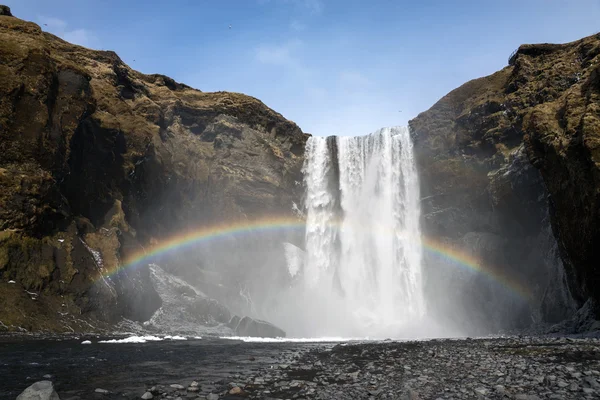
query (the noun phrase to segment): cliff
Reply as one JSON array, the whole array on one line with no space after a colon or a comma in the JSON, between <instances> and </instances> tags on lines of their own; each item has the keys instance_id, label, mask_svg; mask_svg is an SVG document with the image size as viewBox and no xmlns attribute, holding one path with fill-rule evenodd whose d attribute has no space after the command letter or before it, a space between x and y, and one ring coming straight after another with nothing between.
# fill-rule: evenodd
<instances>
[{"instance_id":1,"label":"cliff","mask_svg":"<svg viewBox=\"0 0 600 400\"><path fill-rule=\"evenodd\" d=\"M89 329L89 324L113 323L124 317L145 321L160 305L160 300L150 282L147 268L125 271L106 279L106 273L139 249L179 231L209 225L217 221L247 221L262 215L291 215L292 203L302 197L296 181L301 180L302 153L307 136L297 126L252 97L230 92L203 93L162 75L145 75L131 69L112 51L96 51L70 44L41 30L38 25L12 17L7 7L0 7L0 300L0 329L14 329L64 331Z\"/></svg>"},{"instance_id":2,"label":"cliff","mask_svg":"<svg viewBox=\"0 0 600 400\"><path fill-rule=\"evenodd\" d=\"M475 258L492 279L478 282L469 274L452 275L435 259L427 258L428 290L438 290L451 281L464 289L450 293L449 298L464 303L467 315L453 315L463 323L496 327L500 325L523 326L534 321L556 322L566 317L588 300L600 300L600 169L600 34L569 43L556 44L522 45L509 60L509 66L489 76L471 81L451 92L409 123L417 148L422 184L424 227L427 235ZM499 286L526 287L528 292L525 302L499 293ZM444 298L432 305L442 314L451 312ZM511 277L512 285L502 281L499 277Z\"/></svg>"}]
</instances>

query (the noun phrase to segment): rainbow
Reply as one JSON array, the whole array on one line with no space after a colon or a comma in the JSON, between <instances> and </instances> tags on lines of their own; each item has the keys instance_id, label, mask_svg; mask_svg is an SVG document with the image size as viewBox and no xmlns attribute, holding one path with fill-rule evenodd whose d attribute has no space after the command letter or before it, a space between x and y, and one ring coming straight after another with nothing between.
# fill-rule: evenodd
<instances>
[{"instance_id":1,"label":"rainbow","mask_svg":"<svg viewBox=\"0 0 600 400\"><path fill-rule=\"evenodd\" d=\"M151 259L203 243L221 240L227 238L274 232L284 232L295 231L302 232L305 228L305 221L300 219L287 217L270 217L249 221L243 221L202 227L198 229L184 232L173 236L154 245L147 249L143 249L130 255L123 263L104 273L103 277L113 275L124 269L131 268L145 263L149 263ZM502 268L495 268L483 265L480 261L464 252L431 238L423 237L421 243L425 252L449 263L484 275L523 298L530 299L532 294L528 288L516 280L502 273ZM339 229L339 222L333 222L332 225Z\"/></svg>"}]
</instances>

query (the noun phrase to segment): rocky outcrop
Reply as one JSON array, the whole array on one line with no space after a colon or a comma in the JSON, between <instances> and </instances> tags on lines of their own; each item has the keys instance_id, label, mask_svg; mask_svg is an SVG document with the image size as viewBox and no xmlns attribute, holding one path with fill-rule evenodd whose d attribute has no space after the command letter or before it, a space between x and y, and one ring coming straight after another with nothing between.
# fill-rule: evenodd
<instances>
[{"instance_id":1,"label":"rocky outcrop","mask_svg":"<svg viewBox=\"0 0 600 400\"><path fill-rule=\"evenodd\" d=\"M90 321L111 323L123 317L145 320L162 304L151 284L147 267L111 272L131 254L178 231L210 225L218 221L249 221L262 215L290 215L293 201L298 201L303 148L307 137L297 126L252 97L234 93L203 93L162 75L144 75L129 68L113 51L94 51L67 43L41 30L38 25L9 16L8 8L2 8L0 15L0 293L0 329L86 330Z\"/></svg>"},{"instance_id":2,"label":"rocky outcrop","mask_svg":"<svg viewBox=\"0 0 600 400\"><path fill-rule=\"evenodd\" d=\"M422 190L423 223L426 234L436 242L467 255L470 261L462 263L482 265L490 279L457 270L432 255L426 257L428 290L448 295L438 296L432 307L459 323L492 329L502 326L522 326L537 320L555 322L570 315L589 298L600 299L600 253L597 245L600 239L600 174L600 34L562 45L524 45L511 57L509 66L492 75L471 81L451 92L432 107L410 122L417 151ZM457 316L449 305L455 300L463 304L466 312ZM444 291L450 285L457 285L465 290Z\"/></svg>"},{"instance_id":3,"label":"rocky outcrop","mask_svg":"<svg viewBox=\"0 0 600 400\"><path fill-rule=\"evenodd\" d=\"M39 381L26 388L17 398L17 400L60 400L59 396L55 390L52 381Z\"/></svg>"},{"instance_id":4,"label":"rocky outcrop","mask_svg":"<svg viewBox=\"0 0 600 400\"><path fill-rule=\"evenodd\" d=\"M286 332L271 323L265 321L256 319L246 316L242 318L234 315L229 322L228 325L238 336L245 337L279 338L286 338Z\"/></svg>"}]
</instances>

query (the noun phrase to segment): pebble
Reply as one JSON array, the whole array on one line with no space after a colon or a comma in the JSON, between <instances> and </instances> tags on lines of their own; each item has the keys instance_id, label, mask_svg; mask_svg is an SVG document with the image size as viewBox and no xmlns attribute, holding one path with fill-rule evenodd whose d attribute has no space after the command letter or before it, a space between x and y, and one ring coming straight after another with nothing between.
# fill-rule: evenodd
<instances>
[{"instance_id":1,"label":"pebble","mask_svg":"<svg viewBox=\"0 0 600 400\"><path fill-rule=\"evenodd\" d=\"M231 395L243 395L244 393L244 391L239 387L235 387L231 389L230 388L229 393Z\"/></svg>"},{"instance_id":2,"label":"pebble","mask_svg":"<svg viewBox=\"0 0 600 400\"><path fill-rule=\"evenodd\" d=\"M185 387L179 384L171 384L170 387L178 390L184 390L185 388Z\"/></svg>"},{"instance_id":3,"label":"pebble","mask_svg":"<svg viewBox=\"0 0 600 400\"><path fill-rule=\"evenodd\" d=\"M550 399L557 400L576 400L596 397L600 365L600 360L570 361L564 362L564 352L599 351L600 339L558 340L559 346L554 338L521 337L517 338L458 340L453 341L435 340L423 342L396 342L327 344L304 348L289 347L267 364L262 357L251 367L237 370L218 382L193 381L189 386L187 397L197 397L201 387L214 392L198 399L217 400L221 397L243 396L249 399L325 400L334 398L342 400L397 399L499 399L532 400ZM174 394L165 398L174 399Z\"/></svg>"},{"instance_id":4,"label":"pebble","mask_svg":"<svg viewBox=\"0 0 600 400\"><path fill-rule=\"evenodd\" d=\"M104 394L108 394L111 393L107 390L100 388L96 388L95 391L95 393Z\"/></svg>"},{"instance_id":5,"label":"pebble","mask_svg":"<svg viewBox=\"0 0 600 400\"><path fill-rule=\"evenodd\" d=\"M149 392L144 393L141 397L142 399L147 400L153 399L153 397L154 397L152 393L148 391Z\"/></svg>"}]
</instances>

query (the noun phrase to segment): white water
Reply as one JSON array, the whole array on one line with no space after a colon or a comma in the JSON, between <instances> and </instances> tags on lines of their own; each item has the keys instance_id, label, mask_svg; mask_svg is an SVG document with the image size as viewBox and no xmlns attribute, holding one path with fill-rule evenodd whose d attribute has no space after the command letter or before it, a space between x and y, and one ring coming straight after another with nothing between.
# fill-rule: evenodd
<instances>
[{"instance_id":1,"label":"white water","mask_svg":"<svg viewBox=\"0 0 600 400\"><path fill-rule=\"evenodd\" d=\"M300 279L296 280L297 313L310 315L303 325L303 333L313 336L373 337L402 336L419 324L424 311L421 277L421 249L419 219L419 185L409 132L407 128L384 128L369 136L329 138L311 137L307 143L304 174L307 193L305 202L307 219L304 264ZM336 171L336 161L339 168L339 177ZM337 146L337 161L334 153Z\"/></svg>"}]
</instances>

